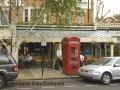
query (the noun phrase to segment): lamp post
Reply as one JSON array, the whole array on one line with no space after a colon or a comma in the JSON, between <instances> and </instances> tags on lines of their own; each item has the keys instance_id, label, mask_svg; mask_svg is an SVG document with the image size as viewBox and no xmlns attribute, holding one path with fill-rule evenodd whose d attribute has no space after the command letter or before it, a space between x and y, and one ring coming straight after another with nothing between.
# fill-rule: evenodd
<instances>
[{"instance_id":1,"label":"lamp post","mask_svg":"<svg viewBox=\"0 0 120 90\"><path fill-rule=\"evenodd\" d=\"M12 10L11 4L11 0L9 0L9 6L10 4L9 9L9 19L10 31L11 29L11 8ZM12 43L11 45L11 53L12 51ZM11 37L11 43L12 41L12 36ZM12 35L12 33L10 34Z\"/></svg>"},{"instance_id":2,"label":"lamp post","mask_svg":"<svg viewBox=\"0 0 120 90\"><path fill-rule=\"evenodd\" d=\"M11 0L9 0L9 6L10 4L9 9L9 23L11 27Z\"/></svg>"},{"instance_id":3,"label":"lamp post","mask_svg":"<svg viewBox=\"0 0 120 90\"><path fill-rule=\"evenodd\" d=\"M88 1L88 25L89 23L89 0Z\"/></svg>"}]
</instances>

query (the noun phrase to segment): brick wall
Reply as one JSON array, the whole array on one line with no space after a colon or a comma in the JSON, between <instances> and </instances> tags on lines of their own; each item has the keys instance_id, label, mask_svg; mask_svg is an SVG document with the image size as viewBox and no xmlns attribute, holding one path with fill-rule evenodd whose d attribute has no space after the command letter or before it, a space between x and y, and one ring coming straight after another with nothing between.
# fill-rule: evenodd
<instances>
[{"instance_id":1,"label":"brick wall","mask_svg":"<svg viewBox=\"0 0 120 90\"><path fill-rule=\"evenodd\" d=\"M23 7L20 7L18 13L19 14L18 18L18 22L21 23L23 22ZM13 22L17 21L16 20L16 16L17 12L16 14L16 9L12 9L11 16L12 23Z\"/></svg>"}]
</instances>

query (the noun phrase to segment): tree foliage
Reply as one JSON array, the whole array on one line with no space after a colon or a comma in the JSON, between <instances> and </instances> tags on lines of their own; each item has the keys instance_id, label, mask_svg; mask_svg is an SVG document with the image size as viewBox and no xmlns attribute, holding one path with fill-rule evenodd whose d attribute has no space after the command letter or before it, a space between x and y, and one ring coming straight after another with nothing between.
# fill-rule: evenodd
<instances>
[{"instance_id":1,"label":"tree foliage","mask_svg":"<svg viewBox=\"0 0 120 90\"><path fill-rule=\"evenodd\" d=\"M45 2L40 6L36 8L36 5L33 6L35 6L34 8L34 12L33 10L32 16L35 16L32 18L32 22L36 22L34 21L39 20L39 23L42 24L46 23L51 24L52 21L54 23L52 24L61 25L68 25L70 24L70 20L73 15L78 16L83 15L84 12L83 11L80 7L80 2L81 4L80 0L45 0ZM46 18L46 22L45 20Z\"/></svg>"},{"instance_id":2,"label":"tree foliage","mask_svg":"<svg viewBox=\"0 0 120 90\"><path fill-rule=\"evenodd\" d=\"M76 0L46 0L46 5L45 6L48 11L52 13L64 15L67 13L70 13L72 8L75 8L77 4Z\"/></svg>"}]
</instances>

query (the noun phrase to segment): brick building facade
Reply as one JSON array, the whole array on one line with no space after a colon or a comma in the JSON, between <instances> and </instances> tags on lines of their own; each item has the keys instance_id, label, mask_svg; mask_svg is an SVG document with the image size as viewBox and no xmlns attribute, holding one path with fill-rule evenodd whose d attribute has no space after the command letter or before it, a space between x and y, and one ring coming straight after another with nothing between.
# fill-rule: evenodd
<instances>
[{"instance_id":1,"label":"brick building facade","mask_svg":"<svg viewBox=\"0 0 120 90\"><path fill-rule=\"evenodd\" d=\"M18 20L19 24L24 24L31 21L33 16L32 15L32 11L34 8L34 4L37 8L38 7L45 1L43 0L21 0L21 4L17 7L15 7L15 3L12 4L11 11L11 19L13 23L16 19L16 15L18 11ZM94 3L94 0L89 0L89 6L88 4L88 0L81 0L81 6L80 6L83 10L84 14L80 16L78 15L76 16L74 15L70 17L71 19L70 23L72 23L70 24L76 26L83 25L93 25L94 17L94 13L93 15L94 11L93 12L94 5L93 7ZM53 18L53 16L50 17L52 18L50 22L49 20L50 23L47 22L46 24L48 25L48 24L52 25L51 24L55 25ZM16 0L11 0L14 1Z\"/></svg>"}]
</instances>

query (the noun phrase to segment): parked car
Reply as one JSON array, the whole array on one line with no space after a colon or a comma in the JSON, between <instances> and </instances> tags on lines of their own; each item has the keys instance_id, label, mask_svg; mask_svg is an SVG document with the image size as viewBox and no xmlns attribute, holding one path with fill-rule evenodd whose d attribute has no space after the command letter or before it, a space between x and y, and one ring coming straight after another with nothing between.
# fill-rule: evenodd
<instances>
[{"instance_id":1,"label":"parked car","mask_svg":"<svg viewBox=\"0 0 120 90\"><path fill-rule=\"evenodd\" d=\"M18 71L16 70L18 70L17 67L16 61L10 56L6 55L0 55L0 88L3 88L6 82L16 79L18 75Z\"/></svg>"},{"instance_id":2,"label":"parked car","mask_svg":"<svg viewBox=\"0 0 120 90\"><path fill-rule=\"evenodd\" d=\"M111 83L113 81L111 80L116 80L120 79L120 57L104 57L100 58L91 64L81 67L80 68L79 72L79 76L84 79L96 80L100 80L102 83L107 85Z\"/></svg>"}]
</instances>

